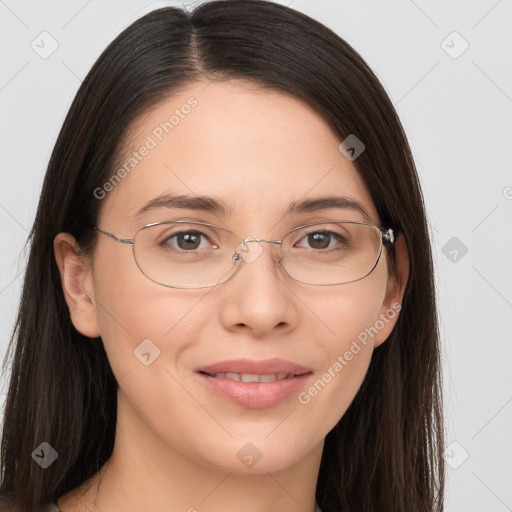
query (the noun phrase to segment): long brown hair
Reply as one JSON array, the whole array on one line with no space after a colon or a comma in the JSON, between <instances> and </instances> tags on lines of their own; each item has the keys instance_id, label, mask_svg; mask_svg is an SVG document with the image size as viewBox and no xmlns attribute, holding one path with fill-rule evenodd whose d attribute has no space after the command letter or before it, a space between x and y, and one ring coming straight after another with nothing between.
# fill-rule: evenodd
<instances>
[{"instance_id":1,"label":"long brown hair","mask_svg":"<svg viewBox=\"0 0 512 512\"><path fill-rule=\"evenodd\" d=\"M12 368L3 424L0 494L12 496L20 510L31 511L44 502L55 500L96 473L113 452L117 412L117 385L100 338L90 339L80 334L71 323L53 253L53 240L58 232L71 232L86 251L94 250L94 238L88 226L95 225L101 202L93 193L112 176L123 135L136 118L178 89L200 79L250 79L266 87L290 93L307 103L325 119L342 140L352 133L365 143L365 151L353 162L368 187L383 225L393 227L404 236L409 256L410 272L398 321L389 338L374 350L367 375L352 404L326 437L315 496L323 511L433 512L443 510L444 476L439 339L430 241L421 190L411 151L395 109L379 81L360 55L334 32L304 14L273 2L258 0L223 0L204 3L190 12L171 6L153 11L129 26L105 49L84 80L70 108L51 155L34 224L29 235L30 251L19 311L4 366ZM44 440L58 451L58 459L45 470L33 462L32 452Z\"/></svg>"}]
</instances>

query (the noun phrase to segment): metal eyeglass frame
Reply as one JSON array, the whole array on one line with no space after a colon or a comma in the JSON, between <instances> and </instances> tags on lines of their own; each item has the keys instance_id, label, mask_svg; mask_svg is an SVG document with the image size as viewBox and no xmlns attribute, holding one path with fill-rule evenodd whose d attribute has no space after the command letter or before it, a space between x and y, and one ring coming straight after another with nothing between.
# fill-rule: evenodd
<instances>
[{"instance_id":1,"label":"metal eyeglass frame","mask_svg":"<svg viewBox=\"0 0 512 512\"><path fill-rule=\"evenodd\" d=\"M137 266L146 277L153 282L162 286L183 289L190 289L209 288L226 282L234 276L240 268L242 264L239 264L231 276L212 285L194 286L167 285L153 279L142 269L135 255L134 244L135 238L140 231L153 226L173 223L196 224L225 230L231 233L234 233L228 229L204 222L181 220L171 220L152 223L146 225L140 228L131 239L121 238L96 226L89 226L93 229L107 236L118 243L132 245L132 252ZM387 245L392 244L396 241L397 236L395 232L392 228L382 228L369 223L357 221L325 221L325 220L299 226L292 229L282 236L283 239L292 232L303 228L320 224L339 223L346 223L363 225L371 227L377 230L380 235L380 246L379 253L373 266L366 274L357 279L340 283L317 284L301 281L291 276L285 267L281 265L289 277L296 281L313 286L330 286L346 284L364 279L374 270L380 260L382 253L382 248ZM244 251L246 243L251 242L264 242L281 244L282 240L263 239L259 237L246 237L238 244L237 249L232 259L236 261L244 260L240 253ZM281 260L276 260L279 265Z\"/></svg>"}]
</instances>

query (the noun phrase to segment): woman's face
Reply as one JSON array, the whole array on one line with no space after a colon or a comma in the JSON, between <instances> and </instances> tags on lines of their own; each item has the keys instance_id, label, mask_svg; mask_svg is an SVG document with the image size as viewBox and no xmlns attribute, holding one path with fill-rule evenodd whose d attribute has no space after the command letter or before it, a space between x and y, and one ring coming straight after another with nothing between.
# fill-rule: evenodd
<instances>
[{"instance_id":1,"label":"woman's face","mask_svg":"<svg viewBox=\"0 0 512 512\"><path fill-rule=\"evenodd\" d=\"M135 437L200 463L241 472L278 470L288 467L322 445L325 436L342 417L365 377L374 347L386 340L398 316L400 296L393 276L388 275L386 249L373 272L360 281L334 286L316 286L294 281L272 260L278 245L261 242L262 251L252 262L244 261L234 277L220 285L201 289L181 289L163 286L148 279L138 268L130 245L118 243L100 233L88 270L78 275L91 300L68 300L75 327L88 336L100 335L119 386L118 422ZM103 197L98 227L122 238L131 238L145 224L170 220L199 221L226 227L242 238L250 236L279 240L292 228L321 220L353 220L380 224L375 205L355 167L338 149L341 141L317 114L297 99L280 92L259 89L252 83L234 81L219 83L197 83L176 94L142 117L131 130L123 163L130 162L117 181L95 193ZM243 393L255 383L230 384L231 398L208 386L208 378L198 370L220 362L239 359L261 362L275 357L309 370L288 395L276 398L280 391L263 391L255 399ZM161 205L137 214L150 200L166 194L212 198L226 206L226 212ZM283 215L291 203L327 196L345 197L360 204L369 215L369 220L357 209L335 207ZM275 373L275 367L255 373ZM201 248L210 247L208 240L203 240ZM273 382L275 390L284 385Z\"/></svg>"}]
</instances>

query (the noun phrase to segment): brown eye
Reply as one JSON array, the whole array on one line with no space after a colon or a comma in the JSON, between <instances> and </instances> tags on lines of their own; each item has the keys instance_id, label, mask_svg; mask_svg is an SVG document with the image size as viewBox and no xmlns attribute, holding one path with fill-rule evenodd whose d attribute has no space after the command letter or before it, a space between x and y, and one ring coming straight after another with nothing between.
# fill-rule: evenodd
<instances>
[{"instance_id":1,"label":"brown eye","mask_svg":"<svg viewBox=\"0 0 512 512\"><path fill-rule=\"evenodd\" d=\"M330 231L313 231L304 236L302 240L305 240L307 245L299 245L300 247L304 247L320 251L328 249L338 249L346 245L347 240L341 235L337 233Z\"/></svg>"},{"instance_id":2,"label":"brown eye","mask_svg":"<svg viewBox=\"0 0 512 512\"><path fill-rule=\"evenodd\" d=\"M323 233L313 233L308 236L308 242L310 246L314 249L325 249L329 246L331 238L329 234Z\"/></svg>"},{"instance_id":3,"label":"brown eye","mask_svg":"<svg viewBox=\"0 0 512 512\"><path fill-rule=\"evenodd\" d=\"M163 248L178 249L184 251L192 251L196 250L200 248L201 240L202 237L208 240L208 237L204 234L198 231L181 231L183 232L174 233L166 238L159 243ZM170 241L175 240L174 243Z\"/></svg>"}]
</instances>

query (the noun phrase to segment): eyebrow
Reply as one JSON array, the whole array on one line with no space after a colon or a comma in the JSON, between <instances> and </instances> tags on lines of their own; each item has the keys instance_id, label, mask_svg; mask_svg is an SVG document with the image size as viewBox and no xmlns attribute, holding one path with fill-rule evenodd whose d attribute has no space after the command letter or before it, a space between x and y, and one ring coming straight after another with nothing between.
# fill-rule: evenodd
<instances>
[{"instance_id":1,"label":"eyebrow","mask_svg":"<svg viewBox=\"0 0 512 512\"><path fill-rule=\"evenodd\" d=\"M136 212L135 217L140 217L152 210L160 207L200 211L208 212L224 216L231 216L235 208L219 199L207 196L192 196L169 194L163 194L150 200ZM304 200L291 202L282 215L284 217L295 214L313 212L326 209L347 209L356 211L363 215L367 221L371 221L370 216L361 204L355 200L344 196L325 196L321 197L309 198Z\"/></svg>"}]
</instances>

